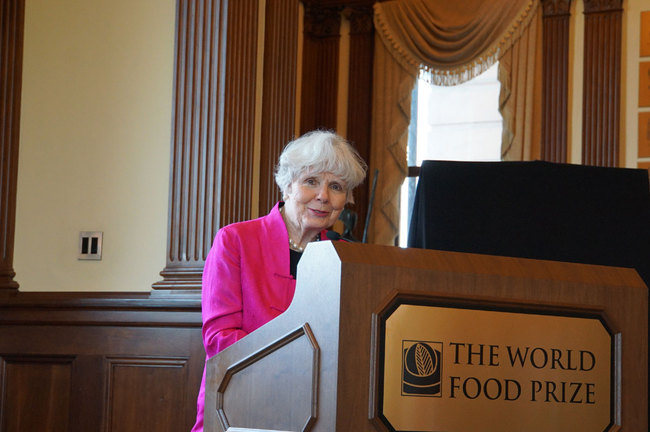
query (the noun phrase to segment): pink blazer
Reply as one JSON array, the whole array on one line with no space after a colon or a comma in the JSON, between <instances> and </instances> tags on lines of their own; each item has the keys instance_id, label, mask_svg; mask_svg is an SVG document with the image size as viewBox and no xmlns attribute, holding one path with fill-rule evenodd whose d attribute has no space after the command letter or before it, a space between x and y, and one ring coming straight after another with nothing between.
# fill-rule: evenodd
<instances>
[{"instance_id":1,"label":"pink blazer","mask_svg":"<svg viewBox=\"0 0 650 432\"><path fill-rule=\"evenodd\" d=\"M287 309L293 297L295 289L295 281L290 274L290 254L288 244L288 233L279 210L280 203L277 203L268 215L253 220L231 224L219 230L205 263L202 284L202 303L203 339L207 358L211 357L251 332L279 315ZM203 431L204 396L205 392L205 370L197 403L197 421L191 432ZM321 239L326 239L325 230L321 234Z\"/></svg>"}]
</instances>

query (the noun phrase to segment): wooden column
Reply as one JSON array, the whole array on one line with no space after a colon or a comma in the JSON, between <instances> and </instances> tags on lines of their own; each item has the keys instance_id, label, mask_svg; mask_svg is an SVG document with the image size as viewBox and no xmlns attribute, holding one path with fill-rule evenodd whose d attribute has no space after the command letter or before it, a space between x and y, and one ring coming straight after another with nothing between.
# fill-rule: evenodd
<instances>
[{"instance_id":1,"label":"wooden column","mask_svg":"<svg viewBox=\"0 0 650 432\"><path fill-rule=\"evenodd\" d=\"M203 266L216 232L221 225L250 218L251 205L255 118L255 92L257 56L258 0L178 0L175 63L167 264L161 273L164 279L154 284L153 289L200 289Z\"/></svg>"},{"instance_id":2,"label":"wooden column","mask_svg":"<svg viewBox=\"0 0 650 432\"><path fill-rule=\"evenodd\" d=\"M373 7L361 5L347 8L344 12L350 22L350 52L347 137L359 152L363 159L368 163L370 162L371 145L370 144L371 130L373 66L374 40ZM368 210L369 192L371 187L372 177L372 172L367 178L365 183L359 186L355 192L355 203L352 208L358 215L357 225L353 233L358 240L362 239L366 216Z\"/></svg>"},{"instance_id":3,"label":"wooden column","mask_svg":"<svg viewBox=\"0 0 650 432\"><path fill-rule=\"evenodd\" d=\"M302 81L300 128L301 134L314 129L321 128L334 130L336 128L339 52L341 11L342 7L338 6L330 7L323 7L314 2L309 2L305 7Z\"/></svg>"},{"instance_id":4,"label":"wooden column","mask_svg":"<svg viewBox=\"0 0 650 432\"><path fill-rule=\"evenodd\" d=\"M569 29L571 0L543 0L543 68L542 121L541 157L546 161L563 163L567 161L568 113L568 73Z\"/></svg>"},{"instance_id":5,"label":"wooden column","mask_svg":"<svg viewBox=\"0 0 650 432\"><path fill-rule=\"evenodd\" d=\"M0 0L0 186L0 293L17 291L18 283L14 280L15 272L13 267L14 240L19 138L22 75L23 36L24 30L24 0Z\"/></svg>"},{"instance_id":6,"label":"wooden column","mask_svg":"<svg viewBox=\"0 0 650 432\"><path fill-rule=\"evenodd\" d=\"M226 48L223 81L224 94L223 111L218 115L223 116L223 137L218 143L222 151L222 175L220 199L218 203L220 210L219 226L212 225L211 242L219 227L235 222L250 219L252 202L256 91L257 67L257 53L259 0L228 0Z\"/></svg>"},{"instance_id":7,"label":"wooden column","mask_svg":"<svg viewBox=\"0 0 650 432\"><path fill-rule=\"evenodd\" d=\"M620 97L622 22L622 0L585 0L584 57L583 118L583 153L582 164L615 167L619 162Z\"/></svg>"},{"instance_id":8,"label":"wooden column","mask_svg":"<svg viewBox=\"0 0 650 432\"><path fill-rule=\"evenodd\" d=\"M295 133L297 85L299 3L295 0L267 0L265 14L264 58L262 112L260 169L259 190L259 215L266 214L281 197L274 180L274 169L284 145L294 138Z\"/></svg>"}]
</instances>

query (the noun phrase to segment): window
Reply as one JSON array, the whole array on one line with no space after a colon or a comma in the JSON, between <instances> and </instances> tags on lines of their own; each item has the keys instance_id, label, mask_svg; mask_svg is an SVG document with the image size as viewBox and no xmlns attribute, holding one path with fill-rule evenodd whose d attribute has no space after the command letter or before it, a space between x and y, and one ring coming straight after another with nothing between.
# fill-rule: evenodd
<instances>
[{"instance_id":1,"label":"window","mask_svg":"<svg viewBox=\"0 0 650 432\"><path fill-rule=\"evenodd\" d=\"M411 113L407 155L409 167L419 167L423 160L498 161L501 155L502 118L498 110L500 84L497 78L498 62L481 75L460 85L445 87L432 85L421 77L417 82L412 94ZM408 235L408 226L418 177L411 176L406 178L401 190L399 246L405 247Z\"/></svg>"}]
</instances>

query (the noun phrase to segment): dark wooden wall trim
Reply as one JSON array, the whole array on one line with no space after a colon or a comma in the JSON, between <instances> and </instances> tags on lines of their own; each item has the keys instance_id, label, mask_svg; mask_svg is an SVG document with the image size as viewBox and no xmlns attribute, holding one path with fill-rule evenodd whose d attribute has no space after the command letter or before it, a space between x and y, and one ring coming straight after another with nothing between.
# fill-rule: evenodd
<instances>
[{"instance_id":1,"label":"dark wooden wall trim","mask_svg":"<svg viewBox=\"0 0 650 432\"><path fill-rule=\"evenodd\" d=\"M571 0L542 0L543 12L543 77L541 145L541 158L546 161L562 163L567 162L568 116L568 109L569 33Z\"/></svg>"},{"instance_id":2,"label":"dark wooden wall trim","mask_svg":"<svg viewBox=\"0 0 650 432\"><path fill-rule=\"evenodd\" d=\"M257 55L259 2L254 0L240 1L228 0L226 47L224 69L223 137L219 144L222 154L222 173L220 199L216 204L220 210L219 227L234 222L250 219L251 215L253 184L256 94L257 84Z\"/></svg>"},{"instance_id":3,"label":"dark wooden wall trim","mask_svg":"<svg viewBox=\"0 0 650 432\"><path fill-rule=\"evenodd\" d=\"M620 92L622 36L622 0L585 0L584 57L583 99L582 164L592 165L616 167L619 163L620 139Z\"/></svg>"},{"instance_id":4,"label":"dark wooden wall trim","mask_svg":"<svg viewBox=\"0 0 650 432\"><path fill-rule=\"evenodd\" d=\"M188 431L194 423L197 397L205 359L201 334L201 315L200 296L177 295L173 298L149 297L149 293L20 293L0 298L0 418L0 429L4 432L31 432L50 431L73 432L122 430L146 430L167 432Z\"/></svg>"},{"instance_id":5,"label":"dark wooden wall trim","mask_svg":"<svg viewBox=\"0 0 650 432\"><path fill-rule=\"evenodd\" d=\"M18 284L14 279L15 273L13 267L14 239L19 140L20 112L22 80L22 66L24 19L24 0L0 0L0 165L0 292L18 290Z\"/></svg>"},{"instance_id":6,"label":"dark wooden wall trim","mask_svg":"<svg viewBox=\"0 0 650 432\"><path fill-rule=\"evenodd\" d=\"M182 327L201 327L200 293L177 294L171 297L151 295L147 293L74 292L20 292L15 295L0 299L0 325L69 325L92 326L155 326L172 325ZM165 314L166 310L174 313Z\"/></svg>"},{"instance_id":7,"label":"dark wooden wall trim","mask_svg":"<svg viewBox=\"0 0 650 432\"><path fill-rule=\"evenodd\" d=\"M342 7L323 7L314 3L307 3L305 7L301 99L300 134L316 129L336 129L338 94L339 55L341 15Z\"/></svg>"},{"instance_id":8,"label":"dark wooden wall trim","mask_svg":"<svg viewBox=\"0 0 650 432\"><path fill-rule=\"evenodd\" d=\"M344 13L350 21L350 48L347 137L359 152L362 158L369 163L371 155L371 142L372 86L373 74L374 42L373 6L357 6L345 8ZM355 203L352 208L358 215L356 227L353 233L356 239L362 239L366 216L368 209L370 184L373 177L369 176L364 184L358 187L355 192Z\"/></svg>"},{"instance_id":9,"label":"dark wooden wall trim","mask_svg":"<svg viewBox=\"0 0 650 432\"><path fill-rule=\"evenodd\" d=\"M297 85L299 5L296 0L267 0L265 15L264 60L262 109L260 170L259 187L259 215L266 214L281 197L273 177L276 163L285 144L295 137Z\"/></svg>"}]
</instances>

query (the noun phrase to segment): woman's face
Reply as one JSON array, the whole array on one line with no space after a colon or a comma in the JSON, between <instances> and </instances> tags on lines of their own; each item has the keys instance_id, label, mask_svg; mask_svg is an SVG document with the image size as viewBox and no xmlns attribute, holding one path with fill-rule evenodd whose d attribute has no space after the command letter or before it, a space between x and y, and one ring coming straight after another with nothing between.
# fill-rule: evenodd
<instances>
[{"instance_id":1,"label":"woman's face","mask_svg":"<svg viewBox=\"0 0 650 432\"><path fill-rule=\"evenodd\" d=\"M348 193L347 187L341 178L328 172L322 173L305 172L292 182L287 189L285 199L285 212L291 224L303 233L311 231L317 232L330 227L334 224L346 204Z\"/></svg>"}]
</instances>

